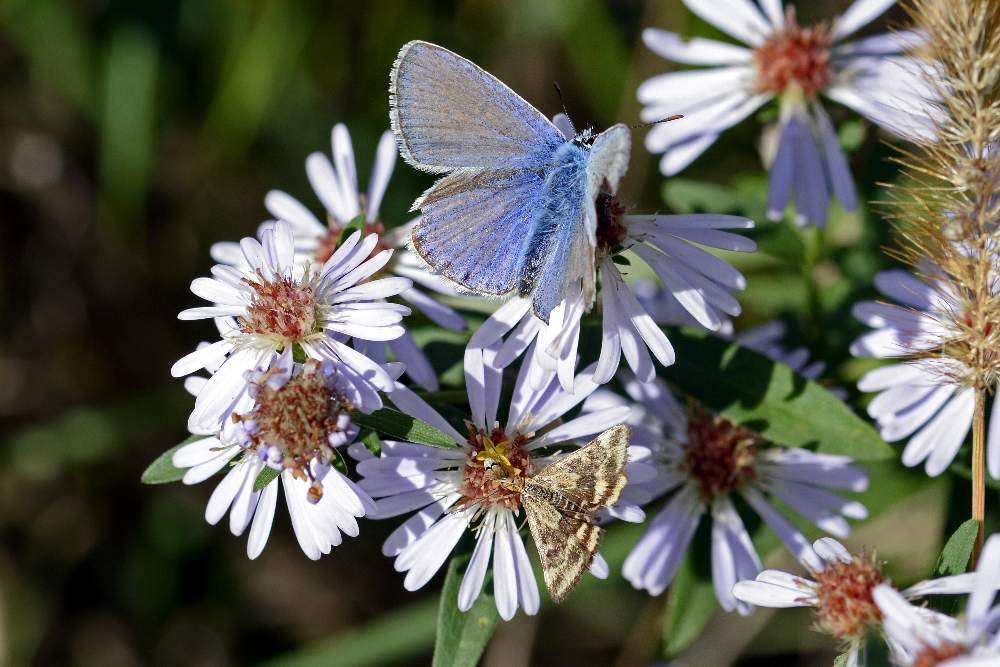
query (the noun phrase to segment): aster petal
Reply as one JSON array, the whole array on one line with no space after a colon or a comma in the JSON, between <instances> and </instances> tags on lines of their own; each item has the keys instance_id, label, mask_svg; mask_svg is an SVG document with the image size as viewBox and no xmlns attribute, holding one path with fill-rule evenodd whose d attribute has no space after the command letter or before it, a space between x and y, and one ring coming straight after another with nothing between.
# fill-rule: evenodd
<instances>
[{"instance_id":1,"label":"aster petal","mask_svg":"<svg viewBox=\"0 0 1000 667\"><path fill-rule=\"evenodd\" d=\"M360 213L360 207L357 196L358 189L353 147L348 129L344 124L338 123L333 127L331 135L332 152L341 194L343 198L345 210L350 210L350 215L346 221Z\"/></svg>"},{"instance_id":2,"label":"aster petal","mask_svg":"<svg viewBox=\"0 0 1000 667\"><path fill-rule=\"evenodd\" d=\"M316 217L313 213L294 197L280 190L271 190L265 197L264 204L269 213L277 219L285 221L289 224L299 233L303 235L316 236L324 235L328 230Z\"/></svg>"},{"instance_id":3,"label":"aster petal","mask_svg":"<svg viewBox=\"0 0 1000 667\"><path fill-rule=\"evenodd\" d=\"M262 553L270 533L277 502L278 484L273 481L262 490L254 513L247 544L247 555L249 559L254 560Z\"/></svg>"},{"instance_id":4,"label":"aster petal","mask_svg":"<svg viewBox=\"0 0 1000 667\"><path fill-rule=\"evenodd\" d=\"M233 467L223 478L213 491L206 507L205 518L209 524L214 525L226 514L237 495L247 474L248 467L244 464Z\"/></svg>"},{"instance_id":5,"label":"aster petal","mask_svg":"<svg viewBox=\"0 0 1000 667\"><path fill-rule=\"evenodd\" d=\"M845 211L854 211L857 206L857 196L853 178L844 153L830 119L821 105L817 103L813 109L823 148L823 155L833 193Z\"/></svg>"},{"instance_id":6,"label":"aster petal","mask_svg":"<svg viewBox=\"0 0 1000 667\"><path fill-rule=\"evenodd\" d=\"M369 183L366 205L368 222L373 222L377 220L380 206L395 165L397 154L396 142L391 131L386 131L381 135L376 151L376 156Z\"/></svg>"},{"instance_id":7,"label":"aster petal","mask_svg":"<svg viewBox=\"0 0 1000 667\"><path fill-rule=\"evenodd\" d=\"M229 530L235 536L240 536L249 525L253 517L259 495L254 489L257 476L264 467L259 458L254 457L246 461L244 474L242 483L233 501L229 517Z\"/></svg>"},{"instance_id":8,"label":"aster petal","mask_svg":"<svg viewBox=\"0 0 1000 667\"><path fill-rule=\"evenodd\" d=\"M634 587L646 590L654 596L663 592L672 580L699 523L704 507L692 489L685 487L675 494L650 524L626 559L623 568L623 575Z\"/></svg>"},{"instance_id":9,"label":"aster petal","mask_svg":"<svg viewBox=\"0 0 1000 667\"><path fill-rule=\"evenodd\" d=\"M976 571L977 579L976 584L968 599L966 610L966 616L970 624L980 623L989 613L997 591L1000 587L1000 535L992 535L985 543L979 557Z\"/></svg>"},{"instance_id":10,"label":"aster petal","mask_svg":"<svg viewBox=\"0 0 1000 667\"><path fill-rule=\"evenodd\" d=\"M834 23L830 38L835 42L839 41L871 22L886 11L890 7L896 4L896 0L856 0Z\"/></svg>"},{"instance_id":11,"label":"aster petal","mask_svg":"<svg viewBox=\"0 0 1000 667\"><path fill-rule=\"evenodd\" d=\"M443 497L417 512L397 527L387 538L383 544L382 551L383 555L391 557L397 556L423 536L426 532L438 519L457 499L457 496ZM376 516L384 518L382 511L377 511ZM381 499L377 504L381 504Z\"/></svg>"},{"instance_id":12,"label":"aster petal","mask_svg":"<svg viewBox=\"0 0 1000 667\"><path fill-rule=\"evenodd\" d=\"M759 46L774 29L764 18L756 6L748 0L682 0L691 11L707 22L726 33L752 46Z\"/></svg>"},{"instance_id":13,"label":"aster petal","mask_svg":"<svg viewBox=\"0 0 1000 667\"><path fill-rule=\"evenodd\" d=\"M813 543L813 547L816 553L825 561L829 563L838 561L844 563L851 563L853 558L849 551L837 540L830 538L820 538Z\"/></svg>"},{"instance_id":14,"label":"aster petal","mask_svg":"<svg viewBox=\"0 0 1000 667\"><path fill-rule=\"evenodd\" d=\"M989 427L987 437L987 448L986 453L987 467L991 476L995 479L1000 479L1000 401L995 400L992 407L990 415Z\"/></svg>"},{"instance_id":15,"label":"aster petal","mask_svg":"<svg viewBox=\"0 0 1000 667\"><path fill-rule=\"evenodd\" d=\"M947 576L919 582L902 591L902 595L909 599L940 594L969 594L976 588L977 573L964 573L957 575Z\"/></svg>"},{"instance_id":16,"label":"aster petal","mask_svg":"<svg viewBox=\"0 0 1000 667\"><path fill-rule=\"evenodd\" d=\"M388 342L396 359L405 365L406 373L417 385L428 391L437 391L439 387L437 374L426 355L417 345L409 333L404 333L404 335Z\"/></svg>"},{"instance_id":17,"label":"aster petal","mask_svg":"<svg viewBox=\"0 0 1000 667\"><path fill-rule=\"evenodd\" d=\"M404 581L404 588L409 591L418 590L430 581L450 555L459 540L468 528L468 517L463 513L447 514L422 535L417 541L404 548L396 560L394 566L397 571L408 571Z\"/></svg>"},{"instance_id":18,"label":"aster petal","mask_svg":"<svg viewBox=\"0 0 1000 667\"><path fill-rule=\"evenodd\" d=\"M823 562L817 555L804 536L754 488L746 488L742 492L743 497L761 517L791 552L801 563L812 571L821 571L823 567Z\"/></svg>"},{"instance_id":19,"label":"aster petal","mask_svg":"<svg viewBox=\"0 0 1000 667\"><path fill-rule=\"evenodd\" d=\"M519 536L508 528L502 515L497 517L497 524L494 536L494 545L493 590L499 615L507 622L516 614L518 599L518 586L516 566L514 560L514 540L520 540Z\"/></svg>"},{"instance_id":20,"label":"aster petal","mask_svg":"<svg viewBox=\"0 0 1000 667\"><path fill-rule=\"evenodd\" d=\"M804 591L755 580L744 580L736 583L733 588L733 596L737 599L752 605L771 608L789 608L807 606L811 606L812 600Z\"/></svg>"},{"instance_id":21,"label":"aster petal","mask_svg":"<svg viewBox=\"0 0 1000 667\"><path fill-rule=\"evenodd\" d=\"M863 468L855 464L850 457L817 453L799 448L781 448L767 451L761 463L761 468L769 476L793 481L816 484L828 487L845 489L856 492L862 492L868 489L868 476Z\"/></svg>"},{"instance_id":22,"label":"aster petal","mask_svg":"<svg viewBox=\"0 0 1000 667\"><path fill-rule=\"evenodd\" d=\"M476 540L476 544L466 570L463 576L458 595L458 609L463 612L467 612L472 606L482 590L489 564L493 544L494 530L492 517L487 517L483 522Z\"/></svg>"},{"instance_id":23,"label":"aster petal","mask_svg":"<svg viewBox=\"0 0 1000 667\"><path fill-rule=\"evenodd\" d=\"M713 520L712 525L711 550L712 574L716 597L724 610L729 611L737 610L742 616L748 614L752 609L734 596L732 590L738 580L751 576L755 576L760 569L760 564L741 519L729 499L721 496L713 502L712 511Z\"/></svg>"},{"instance_id":24,"label":"aster petal","mask_svg":"<svg viewBox=\"0 0 1000 667\"><path fill-rule=\"evenodd\" d=\"M937 476L946 469L953 459L971 427L974 404L974 390L969 387L958 392L938 414L911 439L904 450L902 458L904 465L912 466L917 464L926 457L925 470L929 476Z\"/></svg>"},{"instance_id":25,"label":"aster petal","mask_svg":"<svg viewBox=\"0 0 1000 667\"><path fill-rule=\"evenodd\" d=\"M752 52L746 48L710 39L698 38L686 39L675 33L655 28L645 28L642 33L642 40L647 47L662 57L678 63L697 65L724 65L748 63L752 57Z\"/></svg>"},{"instance_id":26,"label":"aster petal","mask_svg":"<svg viewBox=\"0 0 1000 667\"><path fill-rule=\"evenodd\" d=\"M439 302L414 287L401 292L399 296L411 304L435 324L449 330L456 331L461 331L467 328L467 324L464 318L452 308Z\"/></svg>"},{"instance_id":27,"label":"aster petal","mask_svg":"<svg viewBox=\"0 0 1000 667\"><path fill-rule=\"evenodd\" d=\"M176 377L181 377L213 365L226 359L226 355L233 349L233 344L226 340L220 340L206 346L202 346L178 360L171 368L171 376Z\"/></svg>"}]
</instances>

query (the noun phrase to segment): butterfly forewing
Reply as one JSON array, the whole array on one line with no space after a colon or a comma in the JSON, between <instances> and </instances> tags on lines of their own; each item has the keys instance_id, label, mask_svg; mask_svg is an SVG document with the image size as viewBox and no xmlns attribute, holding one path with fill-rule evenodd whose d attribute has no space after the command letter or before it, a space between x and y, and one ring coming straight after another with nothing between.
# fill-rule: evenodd
<instances>
[{"instance_id":1,"label":"butterfly forewing","mask_svg":"<svg viewBox=\"0 0 1000 667\"><path fill-rule=\"evenodd\" d=\"M595 510L616 503L627 481L624 471L630 434L629 426L621 424L604 431L584 447L561 458L541 471L533 478L535 482L576 499L587 509Z\"/></svg>"},{"instance_id":2,"label":"butterfly forewing","mask_svg":"<svg viewBox=\"0 0 1000 667\"><path fill-rule=\"evenodd\" d=\"M401 49L390 75L390 120L404 158L419 169L439 173L461 168L476 169L537 168L547 164L554 150L565 141L558 129L541 113L499 80L470 61L442 47L422 41L412 41Z\"/></svg>"}]
</instances>

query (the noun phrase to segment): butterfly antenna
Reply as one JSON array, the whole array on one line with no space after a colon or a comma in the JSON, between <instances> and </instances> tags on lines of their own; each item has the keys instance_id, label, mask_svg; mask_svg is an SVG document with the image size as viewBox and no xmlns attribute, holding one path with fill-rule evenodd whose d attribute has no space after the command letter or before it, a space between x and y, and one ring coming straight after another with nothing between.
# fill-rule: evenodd
<instances>
[{"instance_id":1,"label":"butterfly antenna","mask_svg":"<svg viewBox=\"0 0 1000 667\"><path fill-rule=\"evenodd\" d=\"M560 101L561 107L564 114L568 119L569 116L561 89L560 85L557 81L553 81L553 85Z\"/></svg>"},{"instance_id":2,"label":"butterfly antenna","mask_svg":"<svg viewBox=\"0 0 1000 667\"><path fill-rule=\"evenodd\" d=\"M680 114L676 114L655 121L635 124L628 126L632 129L635 129L652 126L661 123L669 122L683 118L684 116Z\"/></svg>"}]
</instances>

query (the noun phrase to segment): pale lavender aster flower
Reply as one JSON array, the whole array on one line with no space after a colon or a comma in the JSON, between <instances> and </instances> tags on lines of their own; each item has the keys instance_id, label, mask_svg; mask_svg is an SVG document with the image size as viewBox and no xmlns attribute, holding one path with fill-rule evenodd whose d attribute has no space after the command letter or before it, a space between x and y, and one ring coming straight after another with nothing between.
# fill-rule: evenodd
<instances>
[{"instance_id":1,"label":"pale lavender aster flower","mask_svg":"<svg viewBox=\"0 0 1000 667\"><path fill-rule=\"evenodd\" d=\"M366 280L388 263L392 250L384 250L369 259L378 241L377 235L352 234L320 268L304 267L294 260L294 236L289 225L280 221L260 231L260 240L245 237L240 244L243 257L240 265L218 264L212 268L212 277L194 279L190 289L213 305L187 309L179 314L180 320L214 319L222 338L180 359L170 370L176 378L207 368L218 368L198 394L188 425L191 432L213 432L220 428L235 402L247 391L246 372L254 368L270 366L277 354L286 349L300 348L306 357L329 362L361 389L359 409L368 411L382 406L376 390L391 391L394 381L379 364L345 343L349 338L380 341L396 339L404 333L400 322L410 309L383 300L411 287L411 281L403 276Z\"/></svg>"},{"instance_id":2,"label":"pale lavender aster flower","mask_svg":"<svg viewBox=\"0 0 1000 667\"><path fill-rule=\"evenodd\" d=\"M324 153L314 152L306 159L306 173L313 190L325 209L325 222L321 221L309 208L287 193L275 189L265 197L265 206L274 218L286 221L292 228L297 261L322 265L336 250L344 227L359 215L365 216L364 233L378 235L377 249L392 248L395 252L379 274L400 276L412 279L413 285L399 293L399 297L438 326L454 331L466 329L465 320L453 309L434 298L432 294L453 296L458 293L444 280L428 271L416 255L405 247L410 229L418 220L412 220L402 226L387 228L378 213L395 165L397 151L392 132L386 131L380 138L366 195L360 193L353 147L348 129L342 124L336 124L331 133L332 160ZM439 387L437 375L424 352L418 347L408 331L386 342L373 342L355 338L354 345L375 361L385 363L387 346L395 358L406 365L406 373L415 383L428 390L435 390ZM212 245L212 256L219 262L238 265L242 257L237 243L225 242Z\"/></svg>"},{"instance_id":3,"label":"pale lavender aster flower","mask_svg":"<svg viewBox=\"0 0 1000 667\"><path fill-rule=\"evenodd\" d=\"M847 667L864 665L863 648L869 634L880 627L883 618L872 596L876 588L891 588L886 582L881 563L868 554L854 556L839 542L831 538L822 538L813 543L814 552L821 558L819 569L810 570L811 579L777 570L763 570L752 580L739 581L734 587L733 594L738 600L755 606L781 608L798 607L814 607L817 629L846 644ZM922 581L902 591L892 591L905 600L940 594L964 594L972 592L978 584L973 572Z\"/></svg>"},{"instance_id":4,"label":"pale lavender aster flower","mask_svg":"<svg viewBox=\"0 0 1000 667\"><path fill-rule=\"evenodd\" d=\"M596 387L593 365L576 376L572 392L565 391L553 375L545 386L535 390L528 381L528 359L516 380L505 424L497 422L501 388L501 372L491 362L497 347L468 350L464 358L470 413L466 433L460 433L436 411L408 389L398 384L391 397L399 409L440 429L455 441L455 449L444 449L403 442L384 441L381 456L376 458L358 443L348 450L358 460L359 486L376 498L376 518L384 519L414 513L385 540L382 553L395 559L395 570L406 573L404 587L414 591L426 585L449 558L463 534L475 535L476 544L457 596L458 609L468 611L480 594L492 559L493 591L500 616L509 621L520 607L526 614L538 613L540 601L534 575L518 526L521 521L519 496L494 486L485 473L487 465L502 456L511 465L529 476L606 429L627 420L629 408L622 406L567 417ZM640 463L629 463L626 470L630 478L647 478L652 470ZM607 565L598 554L589 570L596 576L607 577ZM639 508L618 508L618 514L635 516Z\"/></svg>"},{"instance_id":5,"label":"pale lavender aster flower","mask_svg":"<svg viewBox=\"0 0 1000 667\"><path fill-rule=\"evenodd\" d=\"M350 398L359 394L352 380L329 361L308 360L305 364L293 363L289 347L268 366L248 371L248 391L242 394L232 409L233 417L220 430L182 445L172 456L173 465L187 469L182 481L186 484L197 484L230 467L211 495L204 516L212 526L229 513L229 530L238 537L248 529L247 556L253 560L261 554L269 537L276 509L279 485L283 489L296 539L304 553L313 561L341 543L343 535L358 536L358 519L375 510L372 499L336 468L337 448L354 440L359 429L349 419ZM184 384L196 396L207 386L207 378L191 376ZM257 478L269 466L278 474L261 489L255 489Z\"/></svg>"},{"instance_id":6,"label":"pale lavender aster flower","mask_svg":"<svg viewBox=\"0 0 1000 667\"><path fill-rule=\"evenodd\" d=\"M993 535L986 542L973 576L974 581L963 618L956 619L909 603L906 597L887 585L881 585L874 590L873 597L883 616L883 627L893 664L899 667L994 667L1000 663L1000 605L993 605L996 592L1000 586L1000 536Z\"/></svg>"},{"instance_id":7,"label":"pale lavender aster flower","mask_svg":"<svg viewBox=\"0 0 1000 667\"><path fill-rule=\"evenodd\" d=\"M926 354L924 358L908 359L869 371L858 382L858 390L879 393L868 405L868 413L877 423L883 440L893 442L910 438L901 456L905 466L915 466L924 461L927 475L938 476L952 463L972 425L975 399L970 370L959 359L942 356L934 351L949 343L961 347L964 335L954 327L955 317L963 312L962 300L954 284L942 278L929 283L899 268L877 274L875 284L879 292L898 304L867 301L854 305L854 316L874 330L858 338L850 347L853 355L888 359ZM987 465L991 476L1000 479L1000 401L995 401L989 418L990 425L987 437ZM927 276L936 274L925 266Z\"/></svg>"},{"instance_id":8,"label":"pale lavender aster flower","mask_svg":"<svg viewBox=\"0 0 1000 667\"><path fill-rule=\"evenodd\" d=\"M831 535L846 536L851 530L845 518L864 519L868 513L861 503L841 497L828 489L863 491L867 486L867 474L849 458L769 445L757 435L709 412L683 408L660 380L645 384L626 377L623 382L627 394L646 408L633 414L633 443L651 451L649 462L656 466L657 476L651 481L632 484L630 499L648 501L667 496L667 503L652 521L624 563L623 574L635 587L656 595L664 591L673 579L704 514L712 516L711 552L713 580L717 599L725 610L748 614L752 607L732 595L732 587L738 580L755 577L762 566L733 500L740 496L778 536L797 559L816 570L823 566L807 540L770 500L772 496Z\"/></svg>"},{"instance_id":9,"label":"pale lavender aster flower","mask_svg":"<svg viewBox=\"0 0 1000 667\"><path fill-rule=\"evenodd\" d=\"M664 154L659 168L666 177L678 173L715 142L720 133L742 121L774 98L779 103L779 119L771 141L765 141L764 154L770 170L769 217L779 220L789 200L794 197L798 224L825 225L831 194L846 211L856 209L857 197L852 176L831 121L819 100L820 94L844 105L890 131L906 137L932 138L934 132L927 101L935 97L925 75L927 65L901 54L921 41L917 32L881 34L849 42L844 40L895 4L895 0L857 0L829 26L799 27L792 6L783 7L781 0L727 0L683 0L691 11L747 47L703 38L685 39L676 33L650 28L643 32L643 42L657 54L673 62L707 67L661 74L640 84L636 95L645 106L641 117L650 122L675 114L684 114L684 119L655 126L645 138L648 151Z\"/></svg>"}]
</instances>

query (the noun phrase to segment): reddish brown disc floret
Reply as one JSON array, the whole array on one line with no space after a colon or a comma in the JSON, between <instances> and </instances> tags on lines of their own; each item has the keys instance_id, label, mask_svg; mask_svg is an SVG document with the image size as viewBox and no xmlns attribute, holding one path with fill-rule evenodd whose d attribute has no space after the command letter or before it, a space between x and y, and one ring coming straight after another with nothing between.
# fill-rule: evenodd
<instances>
[{"instance_id":1,"label":"reddish brown disc floret","mask_svg":"<svg viewBox=\"0 0 1000 667\"><path fill-rule=\"evenodd\" d=\"M831 38L826 27L802 27L797 24L793 7L789 7L784 27L770 36L767 40L753 51L753 57L757 72L756 86L759 92L781 94L792 84L796 84L807 98L812 99L833 80L830 59Z\"/></svg>"}]
</instances>

